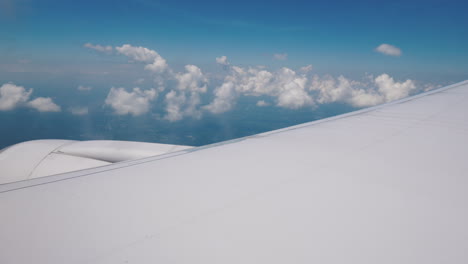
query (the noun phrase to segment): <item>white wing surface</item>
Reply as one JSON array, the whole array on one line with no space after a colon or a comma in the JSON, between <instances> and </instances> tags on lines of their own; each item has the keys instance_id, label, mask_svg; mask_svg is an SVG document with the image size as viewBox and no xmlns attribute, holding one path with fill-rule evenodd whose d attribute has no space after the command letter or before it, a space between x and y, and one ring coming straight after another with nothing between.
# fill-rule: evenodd
<instances>
[{"instance_id":1,"label":"white wing surface","mask_svg":"<svg viewBox=\"0 0 468 264\"><path fill-rule=\"evenodd\" d=\"M159 155L190 148L190 146L186 146L152 143L121 141L96 140L86 141L59 140L34 140L17 144L0 151L0 184L32 179L46 176L102 166L118 162Z\"/></svg>"},{"instance_id":2,"label":"white wing surface","mask_svg":"<svg viewBox=\"0 0 468 264\"><path fill-rule=\"evenodd\" d=\"M0 185L0 263L266 263L318 263L322 264L349 263L369 264L382 263L452 263L468 264L468 81L389 104L315 122L218 144L97 168L9 184Z\"/></svg>"}]
</instances>

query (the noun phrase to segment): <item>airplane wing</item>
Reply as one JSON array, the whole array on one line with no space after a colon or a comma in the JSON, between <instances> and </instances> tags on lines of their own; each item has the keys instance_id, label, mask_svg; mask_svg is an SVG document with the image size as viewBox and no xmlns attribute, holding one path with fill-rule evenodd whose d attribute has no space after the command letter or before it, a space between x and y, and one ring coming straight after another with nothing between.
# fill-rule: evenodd
<instances>
[{"instance_id":1,"label":"airplane wing","mask_svg":"<svg viewBox=\"0 0 468 264\"><path fill-rule=\"evenodd\" d=\"M355 263L364 264L387 263L468 263L468 80L461 83L388 104L318 121L212 145L188 149L138 160L115 163L101 167L0 185L0 263L290 263Z\"/></svg>"}]
</instances>

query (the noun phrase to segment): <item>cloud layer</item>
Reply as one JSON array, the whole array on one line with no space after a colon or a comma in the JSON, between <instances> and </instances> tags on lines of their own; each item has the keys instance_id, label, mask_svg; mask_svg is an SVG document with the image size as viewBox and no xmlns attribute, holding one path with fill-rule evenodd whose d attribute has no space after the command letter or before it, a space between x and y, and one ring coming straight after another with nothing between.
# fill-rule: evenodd
<instances>
[{"instance_id":1,"label":"cloud layer","mask_svg":"<svg viewBox=\"0 0 468 264\"><path fill-rule=\"evenodd\" d=\"M397 81L385 73L378 76L366 76L365 80L358 81L349 79L343 76L321 76L314 74L312 65L307 65L296 70L285 67L272 71L260 66L254 67L242 67L231 64L226 56L217 57L215 61L226 71L223 78L219 84L209 87L211 80L200 68L194 65L186 65L183 72L177 72L170 67L165 59L155 51L144 47L138 47L127 44L114 48L118 54L126 56L136 63L142 63L144 68L152 77L157 88L146 90L135 88L129 92L123 88L111 88L105 101L118 115L141 115L150 111L152 103L160 92L165 112L163 118L173 122L187 117L200 118L205 111L216 115L233 109L240 97L260 97L256 105L260 107L269 105L289 109L296 109L338 102L348 104L356 108L371 106L403 98L417 91L416 83L411 80ZM401 56L401 49L384 43L375 49L385 54L395 56ZM275 54L276 59L286 59L288 54ZM202 101L202 95L209 92L208 96L204 96ZM205 98L211 98L210 102Z\"/></svg>"}]
</instances>

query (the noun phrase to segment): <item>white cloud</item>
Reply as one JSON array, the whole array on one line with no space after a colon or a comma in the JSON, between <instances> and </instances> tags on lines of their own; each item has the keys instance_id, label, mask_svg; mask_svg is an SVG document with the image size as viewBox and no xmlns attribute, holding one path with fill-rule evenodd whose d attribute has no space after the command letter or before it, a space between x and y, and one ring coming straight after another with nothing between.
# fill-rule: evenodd
<instances>
[{"instance_id":1,"label":"white cloud","mask_svg":"<svg viewBox=\"0 0 468 264\"><path fill-rule=\"evenodd\" d=\"M224 66L228 66L229 64L229 63L226 56L220 56L222 57L217 57L216 59L216 63L217 63Z\"/></svg>"},{"instance_id":2,"label":"white cloud","mask_svg":"<svg viewBox=\"0 0 468 264\"><path fill-rule=\"evenodd\" d=\"M385 55L394 56L401 56L402 52L401 49L395 46L388 44L384 44L386 43L379 45L375 50Z\"/></svg>"},{"instance_id":3,"label":"white cloud","mask_svg":"<svg viewBox=\"0 0 468 264\"><path fill-rule=\"evenodd\" d=\"M114 47L117 53L124 55L130 58L135 61L146 63L145 69L149 71L157 73L161 73L165 71L168 67L166 60L160 56L157 52L144 47L140 47L132 46L128 44L125 44L119 47ZM90 43L86 43L84 46L88 48L107 53L111 53L114 49L112 46L108 46L94 45Z\"/></svg>"},{"instance_id":4,"label":"white cloud","mask_svg":"<svg viewBox=\"0 0 468 264\"><path fill-rule=\"evenodd\" d=\"M157 73L161 73L168 69L168 66L165 60L161 57L160 57L156 59L155 59L153 63L147 64L145 67L145 69L151 72Z\"/></svg>"},{"instance_id":5,"label":"white cloud","mask_svg":"<svg viewBox=\"0 0 468 264\"><path fill-rule=\"evenodd\" d=\"M52 99L49 97L39 97L27 103L28 106L37 110L40 112L59 112L61 111L61 107L54 103Z\"/></svg>"},{"instance_id":6,"label":"white cloud","mask_svg":"<svg viewBox=\"0 0 468 264\"><path fill-rule=\"evenodd\" d=\"M115 48L116 52L126 56L135 61L144 63L146 70L156 74L151 77L154 81L156 89L144 91L136 88L129 92L122 88L111 88L105 103L113 108L117 114L125 114L140 115L149 111L151 102L157 94L165 92L164 101L166 113L163 117L170 121L176 121L187 117L200 118L203 110L216 114L231 110L236 104L238 99L243 96L262 97L257 103L258 107L273 104L281 108L295 109L306 107L313 107L319 104L338 102L349 104L355 107L361 107L370 106L402 98L412 93L415 88L414 82L410 80L398 82L386 74L363 81L356 81L340 76L336 78L329 76L320 77L316 75L312 77L308 73L313 70L312 65L307 65L295 71L288 68L282 68L276 71L270 71L265 66L247 67L240 67L230 64L226 56L217 57L216 62L224 67L227 71L222 83L212 91L214 96L213 100L206 105L202 105L201 95L208 91L209 78L196 65L185 65L185 72L176 72L170 68L165 59L160 56L156 51L143 47L137 47L126 44ZM401 55L401 51L397 48L388 44L384 44L375 49L390 55ZM283 60L287 59L287 54L273 54L276 59ZM137 83L145 81L141 78Z\"/></svg>"},{"instance_id":7,"label":"white cloud","mask_svg":"<svg viewBox=\"0 0 468 264\"><path fill-rule=\"evenodd\" d=\"M113 108L116 114L120 115L124 115L129 114L136 116L144 114L148 112L150 108L150 102L156 98L157 94L155 89L146 90L142 90L139 88L133 88L132 92L128 92L123 88L116 88L112 87L105 101L105 104Z\"/></svg>"},{"instance_id":8,"label":"white cloud","mask_svg":"<svg viewBox=\"0 0 468 264\"><path fill-rule=\"evenodd\" d=\"M68 110L74 115L86 115L90 112L89 111L88 107L72 107Z\"/></svg>"},{"instance_id":9,"label":"white cloud","mask_svg":"<svg viewBox=\"0 0 468 264\"><path fill-rule=\"evenodd\" d=\"M191 65L186 65L185 67L186 73L177 73L174 77L177 82L176 90L173 90L168 93L165 98L166 108L167 115L165 117L167 120L176 121L181 119L186 116L191 116L197 118L201 117L201 112L197 109L201 102L200 94L206 92L208 80L197 66Z\"/></svg>"},{"instance_id":10,"label":"white cloud","mask_svg":"<svg viewBox=\"0 0 468 264\"><path fill-rule=\"evenodd\" d=\"M336 79L330 76L320 77L316 74L312 79L309 89L314 91L318 91L317 102L321 104L334 102L339 101L344 101L348 100L352 97L353 85L359 85L359 83L349 80L342 76L340 76Z\"/></svg>"},{"instance_id":11,"label":"white cloud","mask_svg":"<svg viewBox=\"0 0 468 264\"><path fill-rule=\"evenodd\" d=\"M170 68L165 59L160 56L156 51L143 47L137 47L126 44L115 48L118 53L126 56L135 61L146 63L145 69L153 73L158 73L153 78L159 92L163 92L168 87L173 87L165 96L166 114L164 118L171 121L179 120L187 116L197 118L201 116L199 108L201 101L200 94L205 93L207 89L208 80L199 68L194 65L185 65L185 72L177 73ZM106 100L106 104L111 105L118 114L128 114L139 115L145 113L149 110L149 104L153 97L144 95L141 90L133 90L133 92L127 92L122 88L112 88ZM227 63L227 57L221 58L219 62ZM142 83L145 79L139 79L136 83ZM133 101L140 101L139 105L135 105ZM156 95L156 90L152 90Z\"/></svg>"},{"instance_id":12,"label":"white cloud","mask_svg":"<svg viewBox=\"0 0 468 264\"><path fill-rule=\"evenodd\" d=\"M270 96L276 98L276 105L285 108L296 109L301 107L310 106L314 104L312 96L307 93L305 86L307 79L305 76L299 75L294 71L288 68L283 68L276 72L270 72L266 70L257 68L249 68L247 69L235 66L230 67L230 74L226 76L223 84L214 90L215 99L204 108L213 113L221 113L230 110L235 104L235 102L239 96Z\"/></svg>"},{"instance_id":13,"label":"white cloud","mask_svg":"<svg viewBox=\"0 0 468 264\"><path fill-rule=\"evenodd\" d=\"M321 78L318 76L313 76L309 90L317 92L317 102L321 104L336 102L342 102L347 103L355 107L362 107L371 106L400 99L406 97L417 88L412 80L407 80L403 82L397 82L387 74L382 74L375 78L371 78L368 82L361 82L347 79L346 77L340 76L336 79L330 76L326 76Z\"/></svg>"},{"instance_id":14,"label":"white cloud","mask_svg":"<svg viewBox=\"0 0 468 264\"><path fill-rule=\"evenodd\" d=\"M186 73L178 73L175 77L178 82L178 89L180 90L192 92L206 92L208 80L203 74L200 68L194 65L186 65L185 67Z\"/></svg>"},{"instance_id":15,"label":"white cloud","mask_svg":"<svg viewBox=\"0 0 468 264\"><path fill-rule=\"evenodd\" d=\"M166 113L165 119L169 120L170 121L176 121L181 119L184 117L182 108L180 107L186 102L186 98L184 94L179 94L178 95L176 91L170 91L170 92L166 94L165 99L166 105L166 109L167 115Z\"/></svg>"},{"instance_id":16,"label":"white cloud","mask_svg":"<svg viewBox=\"0 0 468 264\"><path fill-rule=\"evenodd\" d=\"M377 105L385 102L385 98L374 90L372 89L367 89L369 90L357 88L352 90L351 91L351 95L345 102L355 107L365 107Z\"/></svg>"},{"instance_id":17,"label":"white cloud","mask_svg":"<svg viewBox=\"0 0 468 264\"><path fill-rule=\"evenodd\" d=\"M313 105L313 101L311 96L297 83L293 82L289 82L285 87L284 91L278 95L277 104L278 106L291 109L297 109L309 105Z\"/></svg>"},{"instance_id":18,"label":"white cloud","mask_svg":"<svg viewBox=\"0 0 468 264\"><path fill-rule=\"evenodd\" d=\"M287 60L288 56L288 54L286 53L281 53L277 54L273 54L273 58L276 60L280 60L282 61Z\"/></svg>"},{"instance_id":19,"label":"white cloud","mask_svg":"<svg viewBox=\"0 0 468 264\"><path fill-rule=\"evenodd\" d=\"M149 63L154 61L159 55L156 51L148 49L144 47L138 47L132 46L128 44L125 44L120 47L116 47L117 52L131 58L132 59L136 61Z\"/></svg>"},{"instance_id":20,"label":"white cloud","mask_svg":"<svg viewBox=\"0 0 468 264\"><path fill-rule=\"evenodd\" d=\"M301 72L306 73L307 73L313 70L313 66L311 65L306 65L308 66L301 67L300 70Z\"/></svg>"},{"instance_id":21,"label":"white cloud","mask_svg":"<svg viewBox=\"0 0 468 264\"><path fill-rule=\"evenodd\" d=\"M29 102L30 95L33 93L33 89L26 90L24 87L16 85L12 83L6 83L0 87L0 111L12 110L17 107L23 106L27 106L37 110L41 112L57 112L61 111L61 107L55 104L51 98L39 97Z\"/></svg>"},{"instance_id":22,"label":"white cloud","mask_svg":"<svg viewBox=\"0 0 468 264\"><path fill-rule=\"evenodd\" d=\"M238 96L235 87L235 83L233 82L226 81L219 87L214 90L215 99L208 105L204 106L204 110L205 109L215 114L222 113L228 111L233 108L235 104L235 100Z\"/></svg>"},{"instance_id":23,"label":"white cloud","mask_svg":"<svg viewBox=\"0 0 468 264\"><path fill-rule=\"evenodd\" d=\"M159 55L156 51L148 49L144 47L137 47L126 44L120 47L116 47L117 52L126 56L136 61L148 63L145 67L146 70L156 73L161 73L168 69L167 61Z\"/></svg>"},{"instance_id":24,"label":"white cloud","mask_svg":"<svg viewBox=\"0 0 468 264\"><path fill-rule=\"evenodd\" d=\"M225 78L223 84L214 90L215 99L210 104L204 107L207 110L215 114L223 113L234 107L237 98L244 93L253 93L254 90L271 79L271 73L251 68L247 70L233 65L230 69L230 73Z\"/></svg>"},{"instance_id":25,"label":"white cloud","mask_svg":"<svg viewBox=\"0 0 468 264\"><path fill-rule=\"evenodd\" d=\"M92 90L92 87L88 86L85 86L81 85L79 86L78 86L77 90L82 91L88 91Z\"/></svg>"},{"instance_id":26,"label":"white cloud","mask_svg":"<svg viewBox=\"0 0 468 264\"><path fill-rule=\"evenodd\" d=\"M415 83L411 80L407 80L404 82L395 82L394 79L387 74L383 74L375 78L375 83L378 87L378 91L385 97L385 101L392 101L400 99L409 96L410 92L416 89Z\"/></svg>"},{"instance_id":27,"label":"white cloud","mask_svg":"<svg viewBox=\"0 0 468 264\"><path fill-rule=\"evenodd\" d=\"M32 92L32 89L26 90L24 87L15 85L11 83L5 83L0 88L0 111L11 110L27 102Z\"/></svg>"},{"instance_id":28,"label":"white cloud","mask_svg":"<svg viewBox=\"0 0 468 264\"><path fill-rule=\"evenodd\" d=\"M112 46L108 46L94 45L90 43L86 43L85 45L84 43L84 47L95 50L101 52L107 53L111 53L113 51L113 47Z\"/></svg>"},{"instance_id":29,"label":"white cloud","mask_svg":"<svg viewBox=\"0 0 468 264\"><path fill-rule=\"evenodd\" d=\"M277 75L274 85L276 90L278 90L277 101L277 105L281 107L292 109L297 109L305 106L309 106L314 104L312 97L306 92L305 87L307 80L306 76L297 76L295 71L288 68L282 68ZM275 93L272 94L275 95Z\"/></svg>"},{"instance_id":30,"label":"white cloud","mask_svg":"<svg viewBox=\"0 0 468 264\"><path fill-rule=\"evenodd\" d=\"M365 90L366 84L356 81L350 80L342 76L340 76L336 79L330 76L321 77L317 76L314 76L311 83L310 90L318 92L317 97L317 102L321 104L337 102L341 102L349 104L356 107L360 107L369 106L382 103L384 98L373 89Z\"/></svg>"}]
</instances>

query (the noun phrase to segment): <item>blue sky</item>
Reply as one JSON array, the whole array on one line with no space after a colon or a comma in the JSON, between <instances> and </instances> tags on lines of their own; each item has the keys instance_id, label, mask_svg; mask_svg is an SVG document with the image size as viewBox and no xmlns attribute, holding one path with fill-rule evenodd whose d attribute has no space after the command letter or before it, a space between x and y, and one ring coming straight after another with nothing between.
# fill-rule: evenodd
<instances>
[{"instance_id":1,"label":"blue sky","mask_svg":"<svg viewBox=\"0 0 468 264\"><path fill-rule=\"evenodd\" d=\"M0 118L8 118L9 122L27 122L56 115L71 115L73 109L87 109L75 118L87 119L98 114L100 122L128 122L133 118L149 118L159 126L175 126L176 122L203 123L208 118L235 120L234 128L254 123L258 126L249 133L291 125L283 119L291 120L295 113L309 118L298 118L298 123L397 99L440 86L468 79L468 3L464 1L176 1L137 1L3 0L0 7L0 85L11 84L2 88L16 94L14 103L4 95L0 100ZM146 67L160 57L168 64L162 72L151 71ZM255 106L265 116L252 118L245 110ZM88 139L93 137L75 131L71 134ZM135 52L143 52L146 59L138 61ZM244 131L217 140L248 134ZM125 99L127 104L117 105L113 100ZM269 119L269 125L260 125L262 119ZM109 53L95 47L109 47ZM80 90L80 85L90 90ZM198 128L192 134L201 133ZM133 139L124 136L117 139Z\"/></svg>"},{"instance_id":2,"label":"blue sky","mask_svg":"<svg viewBox=\"0 0 468 264\"><path fill-rule=\"evenodd\" d=\"M336 74L381 71L394 71L398 74L433 74L462 75L468 64L468 32L467 3L463 1L234 1L57 1L46 0L42 1L9 0L11 8L3 8L2 21L0 28L3 33L0 52L10 60L27 59L43 64L100 64L81 46L87 42L109 45L130 44L154 49L175 64L183 65L189 63L207 67L217 56L226 55L235 63L248 65L255 64L296 67L313 64L317 71ZM380 43L388 43L402 48L404 55L399 58L383 57L371 51ZM288 53L288 60L280 64L271 59L272 53Z\"/></svg>"}]
</instances>

